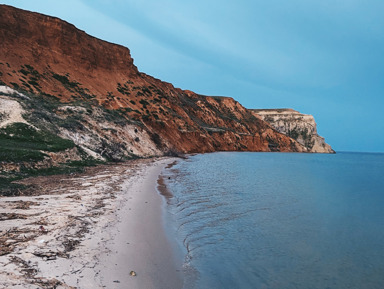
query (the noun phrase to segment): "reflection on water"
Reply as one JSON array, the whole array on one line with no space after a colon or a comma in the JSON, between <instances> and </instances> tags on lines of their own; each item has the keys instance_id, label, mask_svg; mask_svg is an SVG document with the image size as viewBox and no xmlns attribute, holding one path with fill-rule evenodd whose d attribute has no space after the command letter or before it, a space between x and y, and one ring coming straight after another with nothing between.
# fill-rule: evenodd
<instances>
[{"instance_id":1,"label":"reflection on water","mask_svg":"<svg viewBox=\"0 0 384 289\"><path fill-rule=\"evenodd\" d=\"M168 199L169 223L186 253L185 263L186 288L345 288L384 288L384 179L384 154L363 154L341 153L335 155L278 153L217 153L193 156L166 170L164 174L164 180L173 197Z\"/></svg>"}]
</instances>

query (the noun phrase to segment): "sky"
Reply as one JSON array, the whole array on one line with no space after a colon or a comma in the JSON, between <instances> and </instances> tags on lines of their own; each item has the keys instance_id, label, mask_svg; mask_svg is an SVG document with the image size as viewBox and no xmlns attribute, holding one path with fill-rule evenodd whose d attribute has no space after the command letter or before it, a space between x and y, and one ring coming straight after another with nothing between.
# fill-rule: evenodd
<instances>
[{"instance_id":1,"label":"sky","mask_svg":"<svg viewBox=\"0 0 384 289\"><path fill-rule=\"evenodd\" d=\"M128 47L139 70L183 89L188 89L200 94L232 97L248 108L292 108L315 117L319 134L337 151L384 152L384 16L384 1L380 0L262 0L239 0L233 1L211 0L75 0L58 1L45 0L13 0L0 2L20 8L58 17L71 23L90 34L101 39Z\"/></svg>"}]
</instances>

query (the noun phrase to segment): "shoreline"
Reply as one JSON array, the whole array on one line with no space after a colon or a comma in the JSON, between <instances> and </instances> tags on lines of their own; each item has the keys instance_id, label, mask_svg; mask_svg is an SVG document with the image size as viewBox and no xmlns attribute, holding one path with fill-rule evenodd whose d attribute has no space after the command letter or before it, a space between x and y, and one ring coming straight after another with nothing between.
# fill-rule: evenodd
<instances>
[{"instance_id":1,"label":"shoreline","mask_svg":"<svg viewBox=\"0 0 384 289\"><path fill-rule=\"evenodd\" d=\"M181 261L178 267L175 258L175 254L165 231L164 217L163 198L157 190L157 181L164 167L174 160L158 160L154 166L147 167L143 176L137 178L133 184L124 184L132 187L124 189L133 193L118 210L118 221L115 228L119 231L112 239L112 243L106 245L109 251L99 256L101 260L110 260L110 262L103 263L99 263L99 267L101 278L101 283L109 289L109 284L115 288L182 288L183 284L181 273ZM133 277L127 273L134 271L137 276ZM116 267L111 270L111 264Z\"/></svg>"},{"instance_id":2,"label":"shoreline","mask_svg":"<svg viewBox=\"0 0 384 289\"><path fill-rule=\"evenodd\" d=\"M22 182L35 185L34 194L30 196L0 197L0 211L0 287L7 288L182 288L181 260L176 260L175 248L166 233L164 221L164 198L157 190L159 175L165 167L176 160L175 158L157 158L153 159L136 160L119 164L105 165L87 169L86 173L69 176L53 176L28 179ZM136 276L130 276L131 271L135 272Z\"/></svg>"}]
</instances>

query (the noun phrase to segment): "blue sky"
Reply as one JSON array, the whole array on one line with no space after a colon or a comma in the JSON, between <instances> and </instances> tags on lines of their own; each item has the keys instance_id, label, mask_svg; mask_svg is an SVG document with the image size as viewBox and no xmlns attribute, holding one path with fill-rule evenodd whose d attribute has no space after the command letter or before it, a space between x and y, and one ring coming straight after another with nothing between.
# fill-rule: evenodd
<instances>
[{"instance_id":1,"label":"blue sky","mask_svg":"<svg viewBox=\"0 0 384 289\"><path fill-rule=\"evenodd\" d=\"M177 87L194 91L201 94L231 96L248 108L292 108L314 116L318 124L318 131L336 151L355 151L384 152L384 16L384 0L324 0L320 1L304 0L243 0L231 1L207 0L164 0L71 0L61 1L39 0L13 0L0 2L21 8L55 16L70 22L93 36L129 47L139 70L173 84Z\"/></svg>"}]
</instances>

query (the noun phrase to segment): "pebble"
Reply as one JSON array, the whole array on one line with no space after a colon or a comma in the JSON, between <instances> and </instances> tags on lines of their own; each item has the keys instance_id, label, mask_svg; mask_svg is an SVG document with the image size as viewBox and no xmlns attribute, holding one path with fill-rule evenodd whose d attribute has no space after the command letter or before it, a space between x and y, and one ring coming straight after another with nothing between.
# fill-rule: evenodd
<instances>
[{"instance_id":1,"label":"pebble","mask_svg":"<svg viewBox=\"0 0 384 289\"><path fill-rule=\"evenodd\" d=\"M132 276L136 276L137 275L135 271L131 271L130 274Z\"/></svg>"}]
</instances>

